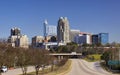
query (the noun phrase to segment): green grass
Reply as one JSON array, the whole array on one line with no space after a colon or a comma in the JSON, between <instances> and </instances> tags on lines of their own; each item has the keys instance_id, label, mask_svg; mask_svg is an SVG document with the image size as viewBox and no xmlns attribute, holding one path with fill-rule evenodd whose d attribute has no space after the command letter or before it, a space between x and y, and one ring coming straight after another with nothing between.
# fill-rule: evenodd
<instances>
[{"instance_id":1,"label":"green grass","mask_svg":"<svg viewBox=\"0 0 120 75\"><path fill-rule=\"evenodd\" d=\"M89 62L93 62L98 61L100 60L101 56L100 54L93 54L91 55L87 55L84 59Z\"/></svg>"},{"instance_id":2,"label":"green grass","mask_svg":"<svg viewBox=\"0 0 120 75\"><path fill-rule=\"evenodd\" d=\"M65 63L66 64L60 67L55 71L51 72L45 75L62 75L65 74L68 70L69 72L69 70L71 66L71 62L73 61L69 60Z\"/></svg>"}]
</instances>

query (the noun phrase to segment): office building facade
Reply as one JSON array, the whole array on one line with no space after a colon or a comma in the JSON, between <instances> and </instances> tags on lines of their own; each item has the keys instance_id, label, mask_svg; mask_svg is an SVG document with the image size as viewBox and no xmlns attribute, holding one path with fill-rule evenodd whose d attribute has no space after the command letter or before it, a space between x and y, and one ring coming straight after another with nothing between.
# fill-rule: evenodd
<instances>
[{"instance_id":1,"label":"office building facade","mask_svg":"<svg viewBox=\"0 0 120 75\"><path fill-rule=\"evenodd\" d=\"M104 45L108 43L109 43L109 34L107 33L99 33L98 36L98 42Z\"/></svg>"},{"instance_id":2,"label":"office building facade","mask_svg":"<svg viewBox=\"0 0 120 75\"><path fill-rule=\"evenodd\" d=\"M86 34L81 35L82 34L77 35L75 38L75 42L79 44L91 44L91 36Z\"/></svg>"},{"instance_id":3,"label":"office building facade","mask_svg":"<svg viewBox=\"0 0 120 75\"><path fill-rule=\"evenodd\" d=\"M40 44L43 43L44 37L42 36L36 36L32 38L32 46L33 48L40 47Z\"/></svg>"},{"instance_id":4,"label":"office building facade","mask_svg":"<svg viewBox=\"0 0 120 75\"><path fill-rule=\"evenodd\" d=\"M75 37L80 34L80 30L70 30L70 38L71 42L75 42Z\"/></svg>"},{"instance_id":5,"label":"office building facade","mask_svg":"<svg viewBox=\"0 0 120 75\"><path fill-rule=\"evenodd\" d=\"M10 36L9 35L8 42L9 43L11 43L12 47L14 47L18 46L17 40L21 37L20 36L14 35Z\"/></svg>"},{"instance_id":6,"label":"office building facade","mask_svg":"<svg viewBox=\"0 0 120 75\"><path fill-rule=\"evenodd\" d=\"M98 34L94 35L96 34L92 35L92 44L98 44Z\"/></svg>"},{"instance_id":7,"label":"office building facade","mask_svg":"<svg viewBox=\"0 0 120 75\"><path fill-rule=\"evenodd\" d=\"M9 42L12 46L13 47L17 47L28 48L29 47L29 43L27 35L22 35L21 32L20 28L15 27L10 30L11 33L8 39L8 44Z\"/></svg>"},{"instance_id":8,"label":"office building facade","mask_svg":"<svg viewBox=\"0 0 120 75\"><path fill-rule=\"evenodd\" d=\"M18 47L25 48L29 48L29 41L27 35L21 35L20 37L16 42L18 43Z\"/></svg>"}]
</instances>

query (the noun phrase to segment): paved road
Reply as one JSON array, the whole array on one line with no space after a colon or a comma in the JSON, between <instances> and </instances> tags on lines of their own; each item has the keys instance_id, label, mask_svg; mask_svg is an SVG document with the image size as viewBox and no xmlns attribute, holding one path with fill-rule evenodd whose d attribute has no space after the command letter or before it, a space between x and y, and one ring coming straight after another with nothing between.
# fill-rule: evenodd
<instances>
[{"instance_id":1,"label":"paved road","mask_svg":"<svg viewBox=\"0 0 120 75\"><path fill-rule=\"evenodd\" d=\"M100 67L99 62L86 62L85 60L79 59L71 59L72 61L72 68L69 73L65 74L68 75L114 75L116 74L112 74L107 72ZM9 70L8 72L4 73L1 74L3 75L15 75L22 74L22 72L21 68L17 68L19 69ZM33 66L29 67L28 66L28 71L26 72L31 72L35 71L35 70Z\"/></svg>"},{"instance_id":2,"label":"paved road","mask_svg":"<svg viewBox=\"0 0 120 75\"><path fill-rule=\"evenodd\" d=\"M70 72L65 75L115 75L110 73L109 73L104 70L100 67L99 62L86 62L85 60L79 59L71 59L72 61L72 68Z\"/></svg>"},{"instance_id":3,"label":"paved road","mask_svg":"<svg viewBox=\"0 0 120 75\"><path fill-rule=\"evenodd\" d=\"M19 69L8 70L6 73L2 73L2 75L15 75L22 74L22 72L21 68L17 68ZM29 66L27 72L31 72L35 71L35 70L34 66L30 66L30 68Z\"/></svg>"},{"instance_id":4,"label":"paved road","mask_svg":"<svg viewBox=\"0 0 120 75\"><path fill-rule=\"evenodd\" d=\"M18 69L9 70L6 72L1 74L4 75L17 75L22 74L22 72L21 68L16 68ZM27 73L32 72L36 71L35 70L35 67L33 66L29 66L27 69ZM46 66L46 68L52 67L50 66ZM41 68L38 70L43 70Z\"/></svg>"}]
</instances>

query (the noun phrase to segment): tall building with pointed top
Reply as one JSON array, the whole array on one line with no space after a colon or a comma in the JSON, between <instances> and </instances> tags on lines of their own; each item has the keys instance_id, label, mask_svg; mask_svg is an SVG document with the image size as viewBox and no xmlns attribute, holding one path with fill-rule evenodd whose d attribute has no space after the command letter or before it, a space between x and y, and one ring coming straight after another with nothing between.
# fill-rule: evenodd
<instances>
[{"instance_id":1,"label":"tall building with pointed top","mask_svg":"<svg viewBox=\"0 0 120 75\"><path fill-rule=\"evenodd\" d=\"M70 31L69 22L67 18L68 17L60 17L58 21L57 32L57 38L58 42L67 43L71 42L70 41Z\"/></svg>"},{"instance_id":2,"label":"tall building with pointed top","mask_svg":"<svg viewBox=\"0 0 120 75\"><path fill-rule=\"evenodd\" d=\"M44 37L48 36L47 35L47 29L48 23L46 19L43 24L44 24Z\"/></svg>"}]
</instances>

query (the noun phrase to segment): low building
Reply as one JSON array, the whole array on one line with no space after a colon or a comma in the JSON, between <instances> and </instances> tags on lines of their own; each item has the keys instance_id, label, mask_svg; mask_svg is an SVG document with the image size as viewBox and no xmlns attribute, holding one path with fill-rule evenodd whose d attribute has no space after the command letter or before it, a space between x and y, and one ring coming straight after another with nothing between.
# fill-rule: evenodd
<instances>
[{"instance_id":1,"label":"low building","mask_svg":"<svg viewBox=\"0 0 120 75\"><path fill-rule=\"evenodd\" d=\"M18 47L27 48L29 48L29 41L27 35L24 35L20 36L20 37L17 42L18 42Z\"/></svg>"},{"instance_id":2,"label":"low building","mask_svg":"<svg viewBox=\"0 0 120 75\"><path fill-rule=\"evenodd\" d=\"M98 33L100 34L96 34L92 35L92 44L100 44L104 45L108 43L109 43L109 34L107 33Z\"/></svg>"},{"instance_id":3,"label":"low building","mask_svg":"<svg viewBox=\"0 0 120 75\"><path fill-rule=\"evenodd\" d=\"M75 42L75 38L80 32L80 30L70 30L70 38L71 42Z\"/></svg>"},{"instance_id":4,"label":"low building","mask_svg":"<svg viewBox=\"0 0 120 75\"><path fill-rule=\"evenodd\" d=\"M8 38L8 43L11 43L12 47L14 47L18 46L17 39L21 38L20 37L20 34L19 36L15 35L13 35Z\"/></svg>"},{"instance_id":5,"label":"low building","mask_svg":"<svg viewBox=\"0 0 120 75\"><path fill-rule=\"evenodd\" d=\"M76 43L81 44L91 44L91 35L84 34L82 35L80 34L76 36L75 41Z\"/></svg>"},{"instance_id":6,"label":"low building","mask_svg":"<svg viewBox=\"0 0 120 75\"><path fill-rule=\"evenodd\" d=\"M33 48L38 47L40 47L40 44L43 43L44 37L42 36L36 36L32 38L32 46Z\"/></svg>"},{"instance_id":7,"label":"low building","mask_svg":"<svg viewBox=\"0 0 120 75\"><path fill-rule=\"evenodd\" d=\"M46 42L48 43L43 43L43 48L47 50L51 49L49 48L54 48L59 46L66 45L66 43L62 43L54 42Z\"/></svg>"}]
</instances>

